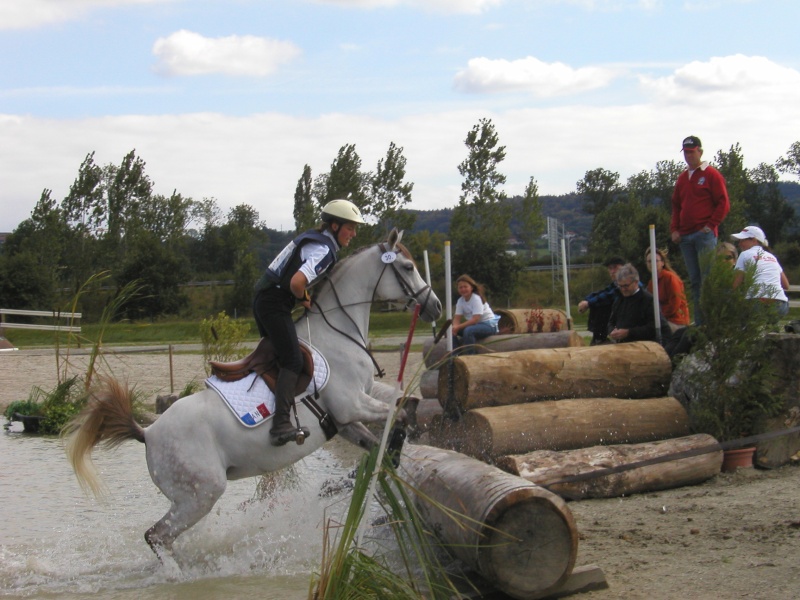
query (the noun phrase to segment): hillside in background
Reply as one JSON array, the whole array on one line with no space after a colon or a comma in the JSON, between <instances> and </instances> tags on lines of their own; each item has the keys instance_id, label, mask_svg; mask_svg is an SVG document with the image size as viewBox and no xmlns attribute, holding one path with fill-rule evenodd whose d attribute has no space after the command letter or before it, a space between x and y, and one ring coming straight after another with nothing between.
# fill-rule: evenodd
<instances>
[{"instance_id":1,"label":"hillside in background","mask_svg":"<svg viewBox=\"0 0 800 600\"><path fill-rule=\"evenodd\" d=\"M583 212L579 195L573 193L556 196L552 195L540 196L543 216L557 219L567 230L575 233L579 237L587 238L591 232L592 216ZM452 209L442 209L430 211L410 211L418 216L412 231L416 232L425 230L446 234L449 230L449 225L452 214ZM779 189L794 210L796 216L800 217L800 183L792 182L779 182ZM800 232L800 222L796 222L791 231L792 235ZM513 204L519 204L521 197L517 196L506 201ZM518 233L518 223L512 221L511 227L514 233Z\"/></svg>"},{"instance_id":2,"label":"hillside in background","mask_svg":"<svg viewBox=\"0 0 800 600\"><path fill-rule=\"evenodd\" d=\"M567 229L580 235L587 236L591 229L592 217L582 211L580 199L576 193L557 196L540 196L543 216L557 219L565 225ZM452 209L439 209L441 210L423 211L411 210L417 217L412 231L417 232L426 230L446 234L449 230L449 225L452 214ZM513 205L518 205L521 201L521 197L517 196L506 200ZM519 225L515 220L511 223L512 230L515 234Z\"/></svg>"}]
</instances>

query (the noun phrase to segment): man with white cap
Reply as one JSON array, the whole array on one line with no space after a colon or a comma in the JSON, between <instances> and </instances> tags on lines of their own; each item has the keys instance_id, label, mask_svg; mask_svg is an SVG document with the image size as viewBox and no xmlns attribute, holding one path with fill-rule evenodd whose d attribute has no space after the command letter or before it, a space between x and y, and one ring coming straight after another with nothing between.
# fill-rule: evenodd
<instances>
[{"instance_id":1,"label":"man with white cap","mask_svg":"<svg viewBox=\"0 0 800 600\"><path fill-rule=\"evenodd\" d=\"M721 173L702 159L703 150L700 139L696 136L687 136L682 143L682 149L688 168L678 177L672 196L672 215L670 228L672 241L680 246L688 272L692 294L693 310L696 325L702 324L702 316L699 306L700 294L705 273L701 267L700 255L715 250L718 234L718 228L730 210L730 203L724 178Z\"/></svg>"},{"instance_id":2,"label":"man with white cap","mask_svg":"<svg viewBox=\"0 0 800 600\"><path fill-rule=\"evenodd\" d=\"M762 229L756 226L747 226L740 232L731 236L736 240L741 250L735 266L736 272L734 280L734 288L742 284L746 270L755 264L754 281L754 292L750 294L750 298L757 299L764 303L775 305L779 316L786 316L789 309L788 298L784 292L789 286L789 282L777 259L768 249L768 241Z\"/></svg>"}]
</instances>

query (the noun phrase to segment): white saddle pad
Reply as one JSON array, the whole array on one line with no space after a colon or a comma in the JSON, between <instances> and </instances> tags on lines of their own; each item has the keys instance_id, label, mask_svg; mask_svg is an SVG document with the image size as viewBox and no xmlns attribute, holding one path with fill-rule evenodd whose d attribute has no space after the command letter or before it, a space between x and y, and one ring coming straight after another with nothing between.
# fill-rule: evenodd
<instances>
[{"instance_id":1,"label":"white saddle pad","mask_svg":"<svg viewBox=\"0 0 800 600\"><path fill-rule=\"evenodd\" d=\"M226 382L213 375L205 381L207 386L215 390L229 408L242 424L248 427L254 427L266 421L275 412L275 398L274 394L257 374L251 373L242 379L232 382ZM301 341L301 343L311 350L314 366L314 375L305 392L313 394L315 390L321 391L327 383L329 375L329 365L321 353L311 345Z\"/></svg>"}]
</instances>

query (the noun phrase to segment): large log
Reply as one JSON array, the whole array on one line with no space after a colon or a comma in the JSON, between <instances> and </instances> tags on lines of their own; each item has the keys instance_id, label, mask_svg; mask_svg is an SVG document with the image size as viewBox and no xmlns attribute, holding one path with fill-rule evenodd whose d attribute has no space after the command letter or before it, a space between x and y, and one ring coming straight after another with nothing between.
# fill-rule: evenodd
<instances>
[{"instance_id":1,"label":"large log","mask_svg":"<svg viewBox=\"0 0 800 600\"><path fill-rule=\"evenodd\" d=\"M541 450L521 455L511 455L498 458L496 465L500 468L570 499L617 497L630 494L674 488L701 483L719 473L723 457L723 453L714 437L706 434L697 434L689 436L638 444L600 446L564 451ZM557 483L576 476L588 476L594 473L599 474L593 478L577 481ZM684 452L690 455L683 458L664 460ZM603 475L599 473L607 468L619 471ZM626 469L644 461L651 464Z\"/></svg>"},{"instance_id":2,"label":"large log","mask_svg":"<svg viewBox=\"0 0 800 600\"><path fill-rule=\"evenodd\" d=\"M639 443L690 435L689 418L682 404L672 396L643 399L592 398L549 401L469 410L457 422L444 417L434 418L429 430L431 444L460 451L468 455L491 462L504 455L525 453L537 450L566 450L603 444Z\"/></svg>"},{"instance_id":3,"label":"large log","mask_svg":"<svg viewBox=\"0 0 800 600\"><path fill-rule=\"evenodd\" d=\"M399 474L422 493L415 495L415 503L428 528L435 532L452 554L488 581L513 598L524 599L540 598L558 589L568 578L574 566L578 541L577 529L571 513L560 497L518 477L457 453L432 447L405 444ZM450 510L463 515L465 519L455 518Z\"/></svg>"},{"instance_id":4,"label":"large log","mask_svg":"<svg viewBox=\"0 0 800 600\"><path fill-rule=\"evenodd\" d=\"M534 335L530 334L495 335L482 339L475 349L478 354L485 354L499 352L507 352L524 350L584 346L584 339L577 331L564 331L544 333ZM423 344L423 355L425 363L428 368L437 368L447 356L447 349L446 340L442 339L435 346L432 338L427 338Z\"/></svg>"},{"instance_id":5,"label":"large log","mask_svg":"<svg viewBox=\"0 0 800 600\"><path fill-rule=\"evenodd\" d=\"M561 331L571 329L565 312L556 309L532 308L530 309L494 309L495 314L500 317L498 325L501 333L540 333Z\"/></svg>"},{"instance_id":6,"label":"large log","mask_svg":"<svg viewBox=\"0 0 800 600\"><path fill-rule=\"evenodd\" d=\"M624 344L532 350L457 357L439 369L438 397L443 406L450 406L449 398L463 411L484 407L523 403L547 399L604 397L639 398L654 397L664 395L669 385L672 368L670 360L663 347L654 342L633 342ZM449 378L452 364L452 384Z\"/></svg>"}]
</instances>

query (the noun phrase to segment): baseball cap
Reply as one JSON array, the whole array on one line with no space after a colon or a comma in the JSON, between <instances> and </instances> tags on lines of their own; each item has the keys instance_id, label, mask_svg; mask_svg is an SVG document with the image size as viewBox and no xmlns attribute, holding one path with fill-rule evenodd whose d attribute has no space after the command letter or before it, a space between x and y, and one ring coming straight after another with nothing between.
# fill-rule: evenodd
<instances>
[{"instance_id":1,"label":"baseball cap","mask_svg":"<svg viewBox=\"0 0 800 600\"><path fill-rule=\"evenodd\" d=\"M701 148L702 146L701 140L695 136L688 136L683 140L682 145L682 149L689 148Z\"/></svg>"},{"instance_id":2,"label":"baseball cap","mask_svg":"<svg viewBox=\"0 0 800 600\"><path fill-rule=\"evenodd\" d=\"M768 245L767 239L762 229L756 226L746 226L741 232L736 234L732 234L731 237L739 240L751 238L754 238L761 243L765 245Z\"/></svg>"}]
</instances>

